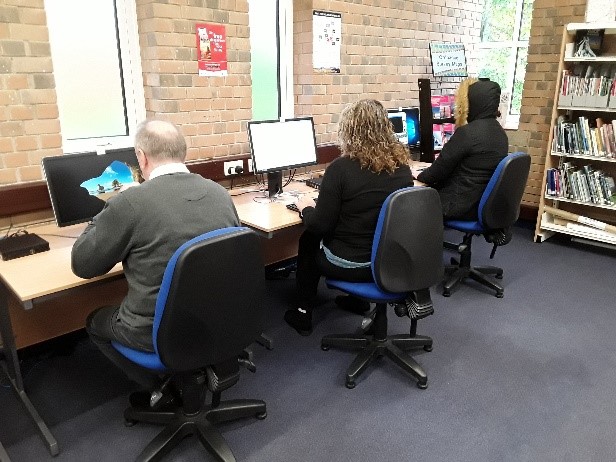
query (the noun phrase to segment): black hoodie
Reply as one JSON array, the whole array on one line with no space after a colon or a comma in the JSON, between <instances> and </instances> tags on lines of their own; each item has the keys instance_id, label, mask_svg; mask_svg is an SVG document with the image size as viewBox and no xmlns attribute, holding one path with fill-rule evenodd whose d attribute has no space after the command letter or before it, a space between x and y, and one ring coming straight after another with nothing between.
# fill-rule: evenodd
<instances>
[{"instance_id":1,"label":"black hoodie","mask_svg":"<svg viewBox=\"0 0 616 462\"><path fill-rule=\"evenodd\" d=\"M418 180L438 190L441 200L444 219L476 220L478 216L478 205L484 190L498 164L508 153L508 138L500 123L496 120L501 93L499 85L494 82L480 80L469 86L468 93L469 107L467 124L457 128L432 165L418 175Z\"/></svg>"}]
</instances>

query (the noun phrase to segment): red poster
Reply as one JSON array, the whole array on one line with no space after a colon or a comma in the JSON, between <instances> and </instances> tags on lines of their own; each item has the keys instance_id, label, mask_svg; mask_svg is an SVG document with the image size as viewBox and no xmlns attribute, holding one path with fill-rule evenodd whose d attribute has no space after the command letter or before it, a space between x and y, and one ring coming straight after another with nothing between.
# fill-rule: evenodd
<instances>
[{"instance_id":1,"label":"red poster","mask_svg":"<svg viewBox=\"0 0 616 462\"><path fill-rule=\"evenodd\" d=\"M200 23L196 25L196 37L198 61L198 70L199 76L227 76L227 70L226 34L224 25Z\"/></svg>"}]
</instances>

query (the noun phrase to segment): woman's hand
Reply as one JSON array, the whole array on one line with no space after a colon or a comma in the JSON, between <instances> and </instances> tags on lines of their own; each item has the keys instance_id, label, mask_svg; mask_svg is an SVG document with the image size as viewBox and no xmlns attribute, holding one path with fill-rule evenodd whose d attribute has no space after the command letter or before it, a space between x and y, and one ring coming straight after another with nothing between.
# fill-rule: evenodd
<instances>
[{"instance_id":1,"label":"woman's hand","mask_svg":"<svg viewBox=\"0 0 616 462\"><path fill-rule=\"evenodd\" d=\"M296 202L296 204L299 210L303 213L304 208L308 207L309 206L314 208L315 204L313 197L312 197L308 194L302 194L304 195L300 196Z\"/></svg>"}]
</instances>

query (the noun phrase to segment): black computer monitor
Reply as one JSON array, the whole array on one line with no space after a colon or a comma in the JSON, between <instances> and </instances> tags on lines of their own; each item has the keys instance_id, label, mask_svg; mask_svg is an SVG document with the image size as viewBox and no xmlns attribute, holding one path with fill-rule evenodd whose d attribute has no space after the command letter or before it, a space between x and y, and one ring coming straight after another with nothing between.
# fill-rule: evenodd
<instances>
[{"instance_id":1,"label":"black computer monitor","mask_svg":"<svg viewBox=\"0 0 616 462\"><path fill-rule=\"evenodd\" d=\"M118 193L122 186L133 181L133 173L129 166L138 167L138 162L133 148L110 150L100 155L94 152L74 154L42 158L42 165L49 192L56 223L60 227L89 221L102 210L106 200L110 197Z\"/></svg>"},{"instance_id":2,"label":"black computer monitor","mask_svg":"<svg viewBox=\"0 0 616 462\"><path fill-rule=\"evenodd\" d=\"M391 122L395 132L400 142L412 148L418 148L420 143L420 127L419 122L420 112L418 107L405 107L397 109L392 109L388 110L388 116Z\"/></svg>"},{"instance_id":3,"label":"black computer monitor","mask_svg":"<svg viewBox=\"0 0 616 462\"><path fill-rule=\"evenodd\" d=\"M282 171L295 168L317 164L316 136L312 117L302 117L283 120L248 121L248 133L254 173L267 173L268 190L270 197L282 191Z\"/></svg>"}]
</instances>

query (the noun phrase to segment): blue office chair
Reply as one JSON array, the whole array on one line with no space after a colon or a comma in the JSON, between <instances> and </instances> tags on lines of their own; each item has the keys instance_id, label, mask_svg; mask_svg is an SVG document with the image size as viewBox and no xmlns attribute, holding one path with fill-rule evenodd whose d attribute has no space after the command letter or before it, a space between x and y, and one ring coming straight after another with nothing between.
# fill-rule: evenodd
<instances>
[{"instance_id":1,"label":"blue office chair","mask_svg":"<svg viewBox=\"0 0 616 462\"><path fill-rule=\"evenodd\" d=\"M493 258L497 247L508 243L511 239L510 228L518 218L521 201L528 177L531 159L527 153L517 152L508 155L499 163L483 193L478 208L478 220L474 221L454 220L446 220L444 224L446 228L451 228L465 233L462 243L458 244L448 242L444 243L445 248L459 252L460 256L459 260L452 258L451 265L446 266L445 271L448 276L443 285L443 295L449 297L455 286L468 277L495 291L498 298L502 298L504 294L504 288L489 276L493 275L498 279L502 279L503 269L492 266L471 266L471 248L473 236L483 235L487 241L493 243L493 248L489 258Z\"/></svg>"},{"instance_id":2,"label":"blue office chair","mask_svg":"<svg viewBox=\"0 0 616 462\"><path fill-rule=\"evenodd\" d=\"M371 263L374 282L360 283L326 279L327 286L345 292L358 298L376 304L372 324L368 330L360 333L325 336L321 342L321 348L326 351L331 347L356 348L362 349L346 372L346 388L354 388L358 377L375 358L385 355L417 379L417 386L422 389L427 388L427 375L419 364L404 351L420 347L429 352L432 348L431 337L416 335L417 321L433 312L429 288L442 278L442 251L443 225L439 195L434 189L425 187L410 187L393 192L382 205L373 241ZM394 304L397 316L408 315L411 319L410 334L387 336L387 304Z\"/></svg>"},{"instance_id":3,"label":"blue office chair","mask_svg":"<svg viewBox=\"0 0 616 462\"><path fill-rule=\"evenodd\" d=\"M165 270L155 309L153 333L154 353L137 351L117 343L112 345L130 361L169 378L180 389L181 407L156 410L147 405L132 405L124 413L128 425L140 421L167 425L138 457L139 461L157 460L190 434L196 434L204 445L221 461L236 461L231 450L213 424L251 416L261 419L266 417L266 404L260 400L242 400L220 401L221 392L239 380L239 356L261 333L264 320L262 301L264 293L264 269L257 235L247 228L233 227L208 232L185 243L174 253ZM212 393L211 405L205 403L206 386Z\"/></svg>"}]
</instances>

